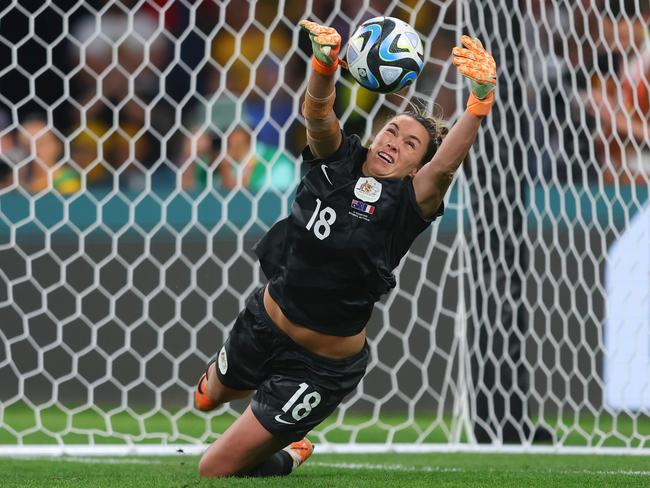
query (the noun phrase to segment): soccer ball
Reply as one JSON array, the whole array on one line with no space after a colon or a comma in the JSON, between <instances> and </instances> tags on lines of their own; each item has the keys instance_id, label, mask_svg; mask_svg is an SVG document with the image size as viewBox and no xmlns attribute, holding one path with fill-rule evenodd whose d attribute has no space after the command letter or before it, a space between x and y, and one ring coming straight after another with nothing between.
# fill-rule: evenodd
<instances>
[{"instance_id":1,"label":"soccer ball","mask_svg":"<svg viewBox=\"0 0 650 488\"><path fill-rule=\"evenodd\" d=\"M356 81L369 90L382 93L392 93L400 90L413 83L422 70L424 63L422 41L413 28L408 24L396 18L390 17L377 17L366 21L360 25L348 42L346 57L349 70Z\"/></svg>"}]
</instances>

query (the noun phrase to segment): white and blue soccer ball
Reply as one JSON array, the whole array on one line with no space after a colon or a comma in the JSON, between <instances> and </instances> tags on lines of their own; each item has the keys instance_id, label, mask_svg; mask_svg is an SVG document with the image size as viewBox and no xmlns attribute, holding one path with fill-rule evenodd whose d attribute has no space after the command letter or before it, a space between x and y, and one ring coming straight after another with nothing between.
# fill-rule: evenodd
<instances>
[{"instance_id":1,"label":"white and blue soccer ball","mask_svg":"<svg viewBox=\"0 0 650 488\"><path fill-rule=\"evenodd\" d=\"M372 91L383 93L391 93L401 90L414 82L424 67L424 51L422 42L419 36L411 26L402 20L391 17L376 17L366 21L360 25L348 42L346 57L350 73L359 84Z\"/></svg>"}]
</instances>

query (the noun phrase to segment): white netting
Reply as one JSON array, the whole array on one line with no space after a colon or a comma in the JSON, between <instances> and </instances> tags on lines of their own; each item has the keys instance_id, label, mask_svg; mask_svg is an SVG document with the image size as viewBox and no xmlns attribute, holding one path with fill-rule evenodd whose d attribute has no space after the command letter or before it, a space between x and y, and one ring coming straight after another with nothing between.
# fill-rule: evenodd
<instances>
[{"instance_id":1,"label":"white netting","mask_svg":"<svg viewBox=\"0 0 650 488\"><path fill-rule=\"evenodd\" d=\"M485 123L468 164L448 194L445 217L419 239L397 270L399 287L378 306L368 327L373 359L363 383L312 436L319 443L440 444L529 441L550 431L555 448L646 447L649 438L650 229L647 186L650 178L648 2L493 0L483 2L387 0L267 2L163 0L53 1L12 3L0 10L0 386L0 445L77 444L206 443L225 428L244 406L236 402L206 416L192 408L192 390L207 361L216 354L245 299L263 277L251 251L253 243L288 210L299 173L298 155L306 140L299 108L306 81L309 41L295 26L304 17L337 27L345 41L361 21L376 15L394 15L414 25L424 40L428 61L413 93L451 122L461 111L466 83L457 77L448 54L464 31L480 36L500 67L496 110ZM406 103L398 98L371 95L343 75L335 109L347 129L369 140L377 124Z\"/></svg>"}]
</instances>

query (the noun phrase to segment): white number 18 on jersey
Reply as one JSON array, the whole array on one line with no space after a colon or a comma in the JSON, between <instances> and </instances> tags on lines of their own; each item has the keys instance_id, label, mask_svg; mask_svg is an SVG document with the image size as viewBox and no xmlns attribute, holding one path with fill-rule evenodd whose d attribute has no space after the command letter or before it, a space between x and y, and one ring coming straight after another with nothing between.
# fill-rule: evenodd
<instances>
[{"instance_id":1,"label":"white number 18 on jersey","mask_svg":"<svg viewBox=\"0 0 650 488\"><path fill-rule=\"evenodd\" d=\"M318 239L322 240L328 237L331 232L331 227L336 220L336 212L330 207L325 207L324 209L320 210L322 204L321 200L317 198L316 201L316 207L312 216L306 226L307 231L313 229L315 235ZM316 220L318 215L319 219Z\"/></svg>"}]
</instances>

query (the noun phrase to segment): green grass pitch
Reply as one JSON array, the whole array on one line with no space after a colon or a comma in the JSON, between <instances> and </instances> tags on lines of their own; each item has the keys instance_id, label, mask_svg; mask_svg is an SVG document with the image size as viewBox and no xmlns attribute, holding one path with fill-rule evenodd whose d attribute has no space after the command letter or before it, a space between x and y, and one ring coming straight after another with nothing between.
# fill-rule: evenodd
<instances>
[{"instance_id":1,"label":"green grass pitch","mask_svg":"<svg viewBox=\"0 0 650 488\"><path fill-rule=\"evenodd\" d=\"M645 457L540 455L454 454L396 454L348 455L320 454L316 451L310 460L290 476L281 478L249 479L201 480L197 474L198 457L182 455L175 457L133 458L44 458L36 459L0 458L0 469L3 487L90 487L94 488L111 487L174 487L183 488L208 486L229 487L253 486L290 488L363 487L570 487L606 486L643 487L650 485L650 465Z\"/></svg>"},{"instance_id":2,"label":"green grass pitch","mask_svg":"<svg viewBox=\"0 0 650 488\"><path fill-rule=\"evenodd\" d=\"M206 436L206 432L221 433L236 419L231 413L207 417L199 412L191 411L180 414L156 412L152 413L131 411L130 413L121 408L99 407L76 407L73 414L56 407L34 410L21 403L0 406L0 445L31 444L125 444L129 442L148 444L159 444L164 441L171 444L189 444L200 438L207 442L215 439L214 435ZM345 418L344 426L337 425L335 415L327 419L317 428L329 443L385 443L389 439L395 443L449 443L451 419L419 414L411 422L403 412L381 413L376 422L371 422L369 415L348 413ZM555 432L559 442L565 446L583 446L596 445L607 447L650 448L650 417L643 415L632 416L621 414L615 417L604 414L599 417L588 415L545 418L546 423ZM461 442L468 441L463 435Z\"/></svg>"},{"instance_id":3,"label":"green grass pitch","mask_svg":"<svg viewBox=\"0 0 650 488\"><path fill-rule=\"evenodd\" d=\"M170 457L0 458L0 487L159 487L242 486L319 488L332 487L521 487L650 486L650 461L648 457L634 456L556 455L465 453L393 454L319 454L316 441L316 452L308 462L288 478L256 479L200 480L197 474L198 457L186 454ZM222 433L234 419L230 414L208 418L192 412L175 417L176 430L168 416L156 412L141 422L125 412L101 414L98 409L81 409L70 416L56 407L35 412L24 405L0 405L0 444L106 444L125 444L127 439L140 443L160 444L163 438L170 443L186 443L209 432ZM599 441L602 446L623 447L629 439L629 447L649 447L650 421L647 417L629 418L594 417L556 418L553 424L564 445L583 446ZM414 424L409 423L403 414L385 414L380 420L357 433L356 442L386 442L389 428L397 428L392 434L394 442L448 442L447 433L439 427L430 429L437 421L433 416L418 416ZM335 427L325 437L330 442L350 442L350 431ZM368 417L349 415L345 425L366 425ZM336 427L332 418L325 421L324 426ZM445 419L438 419L439 424L446 424Z\"/></svg>"}]
</instances>

